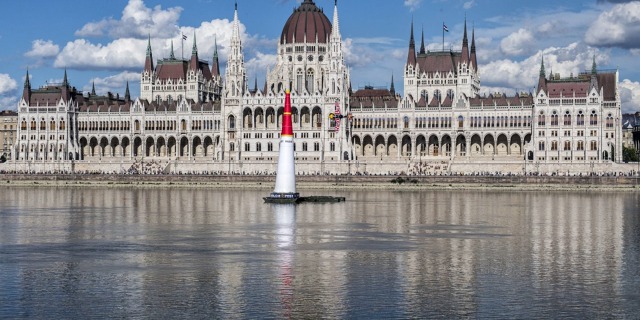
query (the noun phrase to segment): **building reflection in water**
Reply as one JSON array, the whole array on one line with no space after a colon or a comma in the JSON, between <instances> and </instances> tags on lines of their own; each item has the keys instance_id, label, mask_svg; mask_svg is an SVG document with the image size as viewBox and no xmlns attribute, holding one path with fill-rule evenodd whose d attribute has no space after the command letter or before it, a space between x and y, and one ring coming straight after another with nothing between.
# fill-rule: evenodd
<instances>
[{"instance_id":1,"label":"building reflection in water","mask_svg":"<svg viewBox=\"0 0 640 320\"><path fill-rule=\"evenodd\" d=\"M342 194L350 200L339 204L303 205L266 205L260 201L263 191L171 188L9 188L0 197L0 255L0 318L23 313L38 317L65 317L84 314L103 314L112 317L136 316L161 317L213 314L220 317L343 318L470 317L602 317L632 314L640 309L640 298L637 293L640 249L640 204L636 193L610 193L454 191L391 192L377 191L350 191Z\"/></svg>"}]
</instances>

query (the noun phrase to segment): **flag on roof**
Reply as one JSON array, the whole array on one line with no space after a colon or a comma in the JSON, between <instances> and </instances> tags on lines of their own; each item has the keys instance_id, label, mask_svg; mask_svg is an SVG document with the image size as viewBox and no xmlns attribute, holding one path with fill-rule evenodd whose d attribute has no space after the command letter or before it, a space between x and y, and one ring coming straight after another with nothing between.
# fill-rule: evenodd
<instances>
[{"instance_id":1,"label":"flag on roof","mask_svg":"<svg viewBox=\"0 0 640 320\"><path fill-rule=\"evenodd\" d=\"M448 28L444 23L443 21L443 31L448 32L449 32Z\"/></svg>"},{"instance_id":2,"label":"flag on roof","mask_svg":"<svg viewBox=\"0 0 640 320\"><path fill-rule=\"evenodd\" d=\"M182 37L183 40L187 40L187 36L183 34Z\"/></svg>"}]
</instances>

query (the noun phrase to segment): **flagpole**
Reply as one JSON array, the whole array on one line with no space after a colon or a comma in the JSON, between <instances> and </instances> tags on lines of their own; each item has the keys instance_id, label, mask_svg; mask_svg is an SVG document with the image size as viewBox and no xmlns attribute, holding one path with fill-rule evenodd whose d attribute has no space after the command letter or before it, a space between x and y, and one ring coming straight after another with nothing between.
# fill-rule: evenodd
<instances>
[{"instance_id":1,"label":"flagpole","mask_svg":"<svg viewBox=\"0 0 640 320\"><path fill-rule=\"evenodd\" d=\"M442 33L442 51L444 52L445 47L444 46L444 41L445 25L443 20Z\"/></svg>"},{"instance_id":2,"label":"flagpole","mask_svg":"<svg viewBox=\"0 0 640 320\"><path fill-rule=\"evenodd\" d=\"M181 59L184 60L184 36L181 32Z\"/></svg>"}]
</instances>

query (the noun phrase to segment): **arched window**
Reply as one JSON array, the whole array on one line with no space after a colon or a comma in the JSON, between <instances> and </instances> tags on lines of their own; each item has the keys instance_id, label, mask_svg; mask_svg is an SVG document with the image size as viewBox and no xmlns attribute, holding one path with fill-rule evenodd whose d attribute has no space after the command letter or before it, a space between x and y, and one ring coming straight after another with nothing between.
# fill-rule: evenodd
<instances>
[{"instance_id":1,"label":"arched window","mask_svg":"<svg viewBox=\"0 0 640 320\"><path fill-rule=\"evenodd\" d=\"M425 101L428 105L429 101L428 96L428 92L425 90L424 89L421 93L421 98L424 98Z\"/></svg>"},{"instance_id":2,"label":"arched window","mask_svg":"<svg viewBox=\"0 0 640 320\"><path fill-rule=\"evenodd\" d=\"M441 102L441 94L440 90L435 90L434 93L434 98L439 102Z\"/></svg>"},{"instance_id":3,"label":"arched window","mask_svg":"<svg viewBox=\"0 0 640 320\"><path fill-rule=\"evenodd\" d=\"M451 100L453 101L455 97L454 91L452 89L448 89L447 93L447 97Z\"/></svg>"},{"instance_id":4,"label":"arched window","mask_svg":"<svg viewBox=\"0 0 640 320\"><path fill-rule=\"evenodd\" d=\"M545 126L546 124L546 119L543 111L540 111L539 115L538 116L538 126Z\"/></svg>"},{"instance_id":5,"label":"arched window","mask_svg":"<svg viewBox=\"0 0 640 320\"><path fill-rule=\"evenodd\" d=\"M459 115L458 118L458 126L459 128L463 128L464 121L464 117L461 115Z\"/></svg>"},{"instance_id":6,"label":"arched window","mask_svg":"<svg viewBox=\"0 0 640 320\"><path fill-rule=\"evenodd\" d=\"M566 126L571 126L571 116L569 111L566 111L564 116L563 123Z\"/></svg>"},{"instance_id":7,"label":"arched window","mask_svg":"<svg viewBox=\"0 0 640 320\"><path fill-rule=\"evenodd\" d=\"M593 110L590 116L590 125L597 125L598 123L597 115L595 110Z\"/></svg>"},{"instance_id":8,"label":"arched window","mask_svg":"<svg viewBox=\"0 0 640 320\"><path fill-rule=\"evenodd\" d=\"M229 129L235 129L235 117L232 115L231 114L228 118L228 123Z\"/></svg>"},{"instance_id":9,"label":"arched window","mask_svg":"<svg viewBox=\"0 0 640 320\"><path fill-rule=\"evenodd\" d=\"M585 117L582 111L579 111L578 115L577 116L577 125L582 126L584 125L584 121Z\"/></svg>"},{"instance_id":10,"label":"arched window","mask_svg":"<svg viewBox=\"0 0 640 320\"><path fill-rule=\"evenodd\" d=\"M302 92L303 84L303 71L300 69L297 70L296 85L296 90L299 94L300 93Z\"/></svg>"},{"instance_id":11,"label":"arched window","mask_svg":"<svg viewBox=\"0 0 640 320\"><path fill-rule=\"evenodd\" d=\"M306 79L306 87L309 93L313 94L314 90L314 70L312 69L308 69Z\"/></svg>"}]
</instances>

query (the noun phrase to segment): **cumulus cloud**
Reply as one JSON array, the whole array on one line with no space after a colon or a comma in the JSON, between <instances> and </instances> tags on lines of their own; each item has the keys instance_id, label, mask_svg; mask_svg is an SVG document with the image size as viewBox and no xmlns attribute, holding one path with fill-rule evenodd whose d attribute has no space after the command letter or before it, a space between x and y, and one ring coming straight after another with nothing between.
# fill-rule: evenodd
<instances>
[{"instance_id":1,"label":"cumulus cloud","mask_svg":"<svg viewBox=\"0 0 640 320\"><path fill-rule=\"evenodd\" d=\"M535 38L532 32L528 30L522 28L517 31L511 34L503 39L500 44L501 51L505 54L509 56L516 56L525 54L529 54L533 48L535 44Z\"/></svg>"},{"instance_id":2,"label":"cumulus cloud","mask_svg":"<svg viewBox=\"0 0 640 320\"><path fill-rule=\"evenodd\" d=\"M277 56L274 54L266 54L261 52L257 52L254 57L248 60L245 64L249 74L254 75L265 73L266 69L275 65L277 61Z\"/></svg>"},{"instance_id":3,"label":"cumulus cloud","mask_svg":"<svg viewBox=\"0 0 640 320\"><path fill-rule=\"evenodd\" d=\"M178 30L178 20L183 9L179 7L164 9L159 5L149 9L142 0L129 0L128 4L123 10L121 18L118 20L112 18L104 19L100 21L86 24L81 29L76 31L76 36L85 37L91 37L102 36L106 34L113 38L129 37L138 38L144 38L151 34L152 37L167 38L176 34Z\"/></svg>"},{"instance_id":4,"label":"cumulus cloud","mask_svg":"<svg viewBox=\"0 0 640 320\"><path fill-rule=\"evenodd\" d=\"M90 82L81 88L86 92L91 92L93 83L95 86L97 95L105 95L109 92L116 94L117 93L124 97L125 88L128 81L130 86L130 91L134 91L138 86L140 78L140 73L125 71L118 74L109 76L102 78L97 77L90 80Z\"/></svg>"},{"instance_id":5,"label":"cumulus cloud","mask_svg":"<svg viewBox=\"0 0 640 320\"><path fill-rule=\"evenodd\" d=\"M141 69L144 63L147 41L139 39L124 38L118 39L106 45L91 43L84 39L80 39L67 43L54 61L54 67L61 68L67 68L83 70L111 70L134 69Z\"/></svg>"},{"instance_id":6,"label":"cumulus cloud","mask_svg":"<svg viewBox=\"0 0 640 320\"><path fill-rule=\"evenodd\" d=\"M60 68L69 68L83 70L109 70L113 71L132 70L138 70L142 69L146 55L147 39L127 38L120 38L106 44L93 43L85 39L80 39L67 43L55 59L54 66ZM218 52L222 63L228 55L232 31L233 22L227 19L214 19L216 20L202 22L200 26L194 27L181 27L173 37L164 39L151 39L152 51L155 59L169 57L172 43L173 42L175 56L179 58L182 54L181 34L186 35L188 39L184 42L184 52L185 58L190 58L194 32L196 36L199 58L211 61L217 40ZM245 45L251 47L252 44L259 44L261 40L247 34L245 26L240 23L240 33Z\"/></svg>"},{"instance_id":7,"label":"cumulus cloud","mask_svg":"<svg viewBox=\"0 0 640 320\"><path fill-rule=\"evenodd\" d=\"M409 8L409 10L413 12L414 11L418 8L420 7L422 0L404 0L404 5Z\"/></svg>"},{"instance_id":8,"label":"cumulus cloud","mask_svg":"<svg viewBox=\"0 0 640 320\"><path fill-rule=\"evenodd\" d=\"M551 47L538 52L521 61L506 59L495 60L485 64L480 64L480 70L483 86L513 88L523 91L531 91L533 87L537 84L542 56L544 56L546 75L551 71L558 73L563 77L569 77L571 74L576 75L586 70L590 70L593 59L593 55L594 49L577 42L564 47ZM599 64L606 64L609 59L609 55L605 52L596 52L596 62Z\"/></svg>"},{"instance_id":9,"label":"cumulus cloud","mask_svg":"<svg viewBox=\"0 0 640 320\"><path fill-rule=\"evenodd\" d=\"M603 12L591 25L585 34L585 42L590 45L597 46L617 47L626 48L640 48L640 2L635 1L627 3L619 4L615 5L608 11Z\"/></svg>"},{"instance_id":10,"label":"cumulus cloud","mask_svg":"<svg viewBox=\"0 0 640 320\"><path fill-rule=\"evenodd\" d=\"M17 82L13 79L7 74L0 74L0 95L3 95L11 92L17 88Z\"/></svg>"},{"instance_id":11,"label":"cumulus cloud","mask_svg":"<svg viewBox=\"0 0 640 320\"><path fill-rule=\"evenodd\" d=\"M31 50L25 53L25 56L31 58L42 59L55 57L59 53L60 49L59 46L55 44L50 40L45 40L40 39L32 41L32 46Z\"/></svg>"},{"instance_id":12,"label":"cumulus cloud","mask_svg":"<svg viewBox=\"0 0 640 320\"><path fill-rule=\"evenodd\" d=\"M623 113L634 113L640 111L640 82L636 81L635 82L628 79L625 79L619 83L619 89Z\"/></svg>"}]
</instances>

